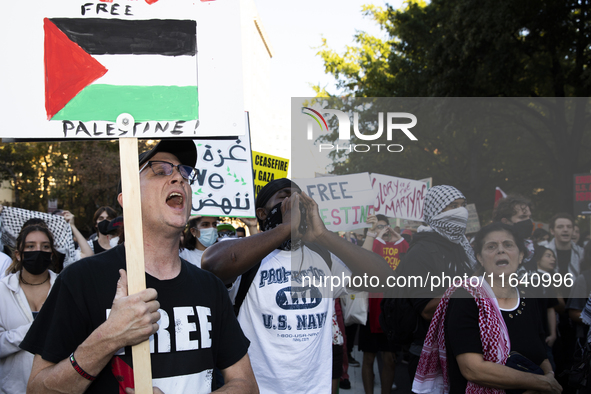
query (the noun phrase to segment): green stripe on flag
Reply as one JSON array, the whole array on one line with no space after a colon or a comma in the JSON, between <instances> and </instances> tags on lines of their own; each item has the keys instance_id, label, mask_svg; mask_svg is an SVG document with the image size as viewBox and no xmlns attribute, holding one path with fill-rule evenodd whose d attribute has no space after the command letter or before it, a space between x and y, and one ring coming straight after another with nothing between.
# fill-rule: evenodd
<instances>
[{"instance_id":1,"label":"green stripe on flag","mask_svg":"<svg viewBox=\"0 0 591 394\"><path fill-rule=\"evenodd\" d=\"M132 115L136 122L152 121L185 121L198 119L198 94L196 86L122 86L93 84L85 88L51 119L54 120L103 121L115 122L120 113L128 113Z\"/></svg>"}]
</instances>

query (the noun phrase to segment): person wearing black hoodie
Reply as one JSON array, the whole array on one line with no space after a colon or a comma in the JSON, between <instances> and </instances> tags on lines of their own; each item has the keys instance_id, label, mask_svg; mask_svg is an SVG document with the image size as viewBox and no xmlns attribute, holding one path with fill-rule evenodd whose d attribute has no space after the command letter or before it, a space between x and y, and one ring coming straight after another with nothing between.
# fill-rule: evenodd
<instances>
[{"instance_id":1,"label":"person wearing black hoodie","mask_svg":"<svg viewBox=\"0 0 591 394\"><path fill-rule=\"evenodd\" d=\"M408 369L410 379L413 380L429 325L441 297L451 283L447 281L438 283L443 276L451 277L469 275L473 272L476 262L473 250L465 236L465 232L468 216L465 196L455 187L444 185L432 187L426 195L424 206L424 221L426 225L420 227L414 237L406 255L402 260L398 269L405 278L420 277L422 281L417 281L414 285L409 281L406 294L415 312L420 316L419 323L409 350L410 354Z\"/></svg>"}]
</instances>

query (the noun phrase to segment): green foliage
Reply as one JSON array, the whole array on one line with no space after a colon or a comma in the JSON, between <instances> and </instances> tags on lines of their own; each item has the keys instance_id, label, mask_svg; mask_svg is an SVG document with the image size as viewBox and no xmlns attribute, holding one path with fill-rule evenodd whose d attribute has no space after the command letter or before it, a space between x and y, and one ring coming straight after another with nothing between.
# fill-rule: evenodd
<instances>
[{"instance_id":1,"label":"green foliage","mask_svg":"<svg viewBox=\"0 0 591 394\"><path fill-rule=\"evenodd\" d=\"M71 211L76 217L75 221L78 228L89 235L94 232L92 218L96 209L102 206L110 206L120 211L117 200L120 171L119 149L117 141L69 141L67 142L21 142L0 144L0 179L9 181L15 198L11 205L25 209L46 212L49 200L57 199L59 208ZM147 150L154 142L139 141L139 151Z\"/></svg>"},{"instance_id":2,"label":"green foliage","mask_svg":"<svg viewBox=\"0 0 591 394\"><path fill-rule=\"evenodd\" d=\"M582 97L591 97L591 60L590 9L588 1L518 1L434 0L430 3L408 2L402 10L364 5L362 12L376 22L388 37L380 40L359 31L355 36L355 44L340 55L330 49L325 40L318 54L324 61L326 72L335 76L337 93L331 94L325 90L319 97ZM590 100L573 101L547 101L543 109L536 110L543 121L539 128L523 128L520 117L533 115L534 109L515 103L513 110L506 110L508 128L493 128L483 119L475 123L462 123L461 116L422 133L416 143L406 144L404 155L333 155L335 173L377 172L416 179L434 177L434 184L452 184L462 190L484 215L485 220L490 219L495 185L509 192L520 193L533 198L538 220L544 220L559 210L572 211L572 174L590 171L591 161L587 152L591 147ZM334 132L320 139L330 142L336 141L338 135ZM511 132L516 124L522 129L518 135Z\"/></svg>"}]
</instances>

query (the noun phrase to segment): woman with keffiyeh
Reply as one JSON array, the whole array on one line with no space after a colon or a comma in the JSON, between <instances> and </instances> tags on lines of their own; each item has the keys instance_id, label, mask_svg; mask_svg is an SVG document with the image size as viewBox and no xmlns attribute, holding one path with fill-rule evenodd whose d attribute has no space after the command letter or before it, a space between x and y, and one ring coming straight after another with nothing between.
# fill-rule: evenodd
<instances>
[{"instance_id":1,"label":"woman with keffiyeh","mask_svg":"<svg viewBox=\"0 0 591 394\"><path fill-rule=\"evenodd\" d=\"M456 276L471 275L477 264L471 247L465 235L468 216L465 197L456 187L445 185L440 185L431 188L425 196L424 209L424 225L418 228L418 233L414 236L407 253L396 270L400 276L411 277L421 277L423 281L428 281L431 276ZM409 299L413 309L418 316L418 326L413 335L413 340L409 348L410 353L408 371L411 383L414 378L423 343L431 319L440 299L448 285L432 288L428 286L414 286L405 288L403 296Z\"/></svg>"},{"instance_id":2,"label":"woman with keffiyeh","mask_svg":"<svg viewBox=\"0 0 591 394\"><path fill-rule=\"evenodd\" d=\"M530 390L558 394L563 390L555 379L543 345L544 335L540 327L540 319L535 300L529 298L521 288L511 286L510 275L515 273L522 261L525 252L523 242L513 227L502 223L494 223L481 229L475 239L476 258L482 267L478 273L483 276L469 278L458 286L449 288L439 304L432 320L424 345L413 385L413 393L516 393ZM521 365L529 365L529 373L510 367L516 357Z\"/></svg>"}]
</instances>

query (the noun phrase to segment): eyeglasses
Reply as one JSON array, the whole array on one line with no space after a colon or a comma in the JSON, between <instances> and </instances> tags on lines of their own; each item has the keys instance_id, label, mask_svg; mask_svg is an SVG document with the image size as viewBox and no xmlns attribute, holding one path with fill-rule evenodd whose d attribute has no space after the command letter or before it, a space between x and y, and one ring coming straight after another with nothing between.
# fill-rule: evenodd
<instances>
[{"instance_id":1,"label":"eyeglasses","mask_svg":"<svg viewBox=\"0 0 591 394\"><path fill-rule=\"evenodd\" d=\"M386 227L388 227L388 225L378 225L375 227L379 230L381 230L385 228Z\"/></svg>"},{"instance_id":2,"label":"eyeglasses","mask_svg":"<svg viewBox=\"0 0 591 394\"><path fill-rule=\"evenodd\" d=\"M165 161L149 161L140 169L139 173L141 173L146 167L150 167L155 175L170 176L173 172L174 168L176 167L183 178L187 180L190 185L193 184L197 171L195 168L185 165L180 164L176 165Z\"/></svg>"}]
</instances>

